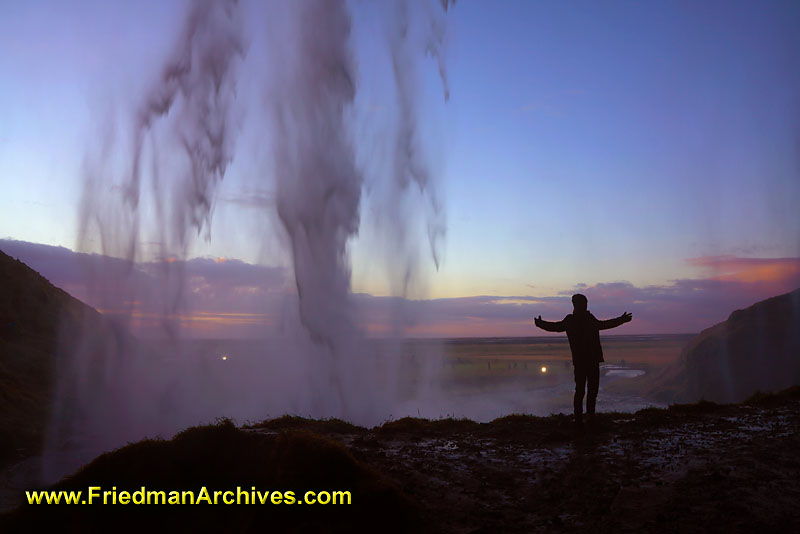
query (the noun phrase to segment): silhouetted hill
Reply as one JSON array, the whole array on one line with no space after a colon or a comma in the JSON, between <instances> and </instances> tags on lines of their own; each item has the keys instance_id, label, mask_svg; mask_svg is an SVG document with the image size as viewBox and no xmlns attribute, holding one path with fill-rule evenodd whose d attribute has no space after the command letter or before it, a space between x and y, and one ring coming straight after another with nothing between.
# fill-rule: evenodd
<instances>
[{"instance_id":1,"label":"silhouetted hill","mask_svg":"<svg viewBox=\"0 0 800 534\"><path fill-rule=\"evenodd\" d=\"M679 364L664 374L658 387L663 398L670 401L689 402L704 399L716 402L739 402L758 391L777 391L800 383L800 289L761 301L745 309L733 311L727 320L703 331L690 342L684 350Z\"/></svg>"},{"instance_id":2,"label":"silhouetted hill","mask_svg":"<svg viewBox=\"0 0 800 534\"><path fill-rule=\"evenodd\" d=\"M62 490L85 489L90 486L135 492L144 487L150 492L164 491L164 500L147 497L151 506L103 505L102 497L94 501L95 506L24 506L6 516L0 515L0 530L7 532L46 531L65 524L74 532L142 532L156 525L159 532L404 532L415 530L416 510L396 485L357 459L340 443L304 430L267 433L239 431L230 421L224 420L216 425L186 429L171 440L144 440L103 455L52 487ZM350 492L350 503L343 494L344 505L333 502L295 507L289 505L304 500L307 491ZM187 504L203 504L203 486L217 506L168 506L170 492L192 492ZM270 492L263 504L256 492ZM238 497L240 506L224 505Z\"/></svg>"},{"instance_id":3,"label":"silhouetted hill","mask_svg":"<svg viewBox=\"0 0 800 534\"><path fill-rule=\"evenodd\" d=\"M51 403L57 359L68 357L80 341L81 335L87 328L101 331L109 327L98 312L56 287L34 270L0 251L0 466L15 458L36 452L41 448Z\"/></svg>"}]
</instances>

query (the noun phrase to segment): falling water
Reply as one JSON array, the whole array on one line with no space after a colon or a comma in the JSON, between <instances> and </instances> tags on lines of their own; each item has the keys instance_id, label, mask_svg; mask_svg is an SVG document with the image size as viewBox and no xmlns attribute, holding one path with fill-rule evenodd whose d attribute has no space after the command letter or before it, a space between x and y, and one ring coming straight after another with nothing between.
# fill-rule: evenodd
<instances>
[{"instance_id":1,"label":"falling water","mask_svg":"<svg viewBox=\"0 0 800 534\"><path fill-rule=\"evenodd\" d=\"M87 295L101 309L109 287L125 295L126 309L116 317L122 324L79 340L79 349L60 364L58 401L51 430L51 443L78 436L95 449L105 449L145 435L167 435L187 425L224 416L253 419L290 412L317 417L340 417L364 424L376 424L390 416L398 401L399 359L376 355L357 324L357 306L352 296L349 244L359 233L366 169L360 165L354 132L360 119L354 108L360 76L352 35L353 18L344 0L272 4L266 25L269 84L263 88L267 110L247 109L249 115L265 113L270 167L251 181L275 183L274 210L284 231L296 289L295 305L287 307L289 319L283 337L254 348L262 357L241 364L236 373L225 375L193 359L191 346L182 341L179 317L187 310L185 264L198 235L209 239L217 189L234 157L238 127L235 118L237 80L251 51L242 21L244 7L235 0L190 2L178 41L120 131L114 120L86 156L79 222L79 250L97 250L116 259L102 272L90 274ZM447 99L449 93L441 51L444 35L443 16L450 3L425 4L416 34L409 31L418 7L399 0L387 23L386 56L391 65L397 113L387 140L391 172L371 179L389 181L378 206L407 206L410 188L424 203L428 250L438 268L445 213L421 149L416 101L420 63L426 54L434 58ZM395 262L401 265L398 294L405 296L418 261L407 225L410 212L391 207L386 213L385 239L397 249ZM171 357L164 361L126 332L144 300L157 309ZM143 273L138 262L148 258L140 243L146 240L156 243L158 261Z\"/></svg>"}]
</instances>

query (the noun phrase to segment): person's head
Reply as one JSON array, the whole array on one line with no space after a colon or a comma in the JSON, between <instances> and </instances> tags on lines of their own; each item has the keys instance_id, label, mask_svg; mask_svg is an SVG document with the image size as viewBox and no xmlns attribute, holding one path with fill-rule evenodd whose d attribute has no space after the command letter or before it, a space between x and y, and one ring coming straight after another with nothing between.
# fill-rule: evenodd
<instances>
[{"instance_id":1,"label":"person's head","mask_svg":"<svg viewBox=\"0 0 800 534\"><path fill-rule=\"evenodd\" d=\"M572 301L575 312L583 311L587 310L588 306L588 301L587 297L582 294L576 294L572 296Z\"/></svg>"}]
</instances>

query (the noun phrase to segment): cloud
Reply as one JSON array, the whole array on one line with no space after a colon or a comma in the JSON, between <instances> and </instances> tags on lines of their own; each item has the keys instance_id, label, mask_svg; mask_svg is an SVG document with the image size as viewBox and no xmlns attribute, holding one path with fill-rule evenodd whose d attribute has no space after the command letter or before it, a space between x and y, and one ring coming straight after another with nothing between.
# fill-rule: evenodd
<instances>
[{"instance_id":1,"label":"cloud","mask_svg":"<svg viewBox=\"0 0 800 534\"><path fill-rule=\"evenodd\" d=\"M283 268L249 264L237 259L219 258L195 258L186 261L152 262L139 264L139 268L148 273L155 274L165 270L181 268L187 278L200 280L222 291L228 291L243 287L255 287L264 292L269 292L284 289L286 274Z\"/></svg>"},{"instance_id":2,"label":"cloud","mask_svg":"<svg viewBox=\"0 0 800 534\"><path fill-rule=\"evenodd\" d=\"M635 320L612 333L627 334L696 333L726 319L732 311L746 307L756 302L800 287L800 258L742 258L728 256L724 257L692 258L689 262L698 266L713 266L716 270L706 278L674 280L664 285L636 286L626 281L589 285L581 283L554 296L483 296L417 301L401 301L394 299L364 298L364 320L371 332L390 332L386 325L399 318L406 320L407 329L412 335L433 336L497 336L502 337L548 335L532 326L532 318L540 315L549 320L559 320L572 311L571 294L579 292L588 296L590 309L599 319L615 317L626 311L633 313Z\"/></svg>"},{"instance_id":3,"label":"cloud","mask_svg":"<svg viewBox=\"0 0 800 534\"><path fill-rule=\"evenodd\" d=\"M196 258L185 261L170 259L140 263L94 254L76 253L66 248L9 240L0 240L0 249L24 262L57 286L104 313L129 323L141 333L156 333L166 326L188 328L191 334L205 335L212 331L221 335L265 335L265 331L275 324L292 292L284 268L249 264L238 260L221 261L217 258Z\"/></svg>"},{"instance_id":4,"label":"cloud","mask_svg":"<svg viewBox=\"0 0 800 534\"><path fill-rule=\"evenodd\" d=\"M19 259L38 272L57 286L62 287L81 283L86 279L81 267L81 258L91 256L87 254L78 254L64 247L46 245L8 239L0 240L0 249L10 256ZM123 262L109 257L106 261L113 266L122 266Z\"/></svg>"},{"instance_id":5,"label":"cloud","mask_svg":"<svg viewBox=\"0 0 800 534\"><path fill-rule=\"evenodd\" d=\"M578 291L588 296L590 309L599 319L614 317L626 311L634 313L634 321L609 334L696 333L726 319L732 311L800 287L800 258L745 258L733 256L707 256L687 260L691 265L708 270L704 278L675 280L663 285L637 286L626 281L589 285L582 283L554 295L536 296L469 296L457 298L418 300L360 294L352 295L362 327L370 335L406 335L424 337L513 337L549 335L533 326L533 318L540 315L549 320L559 320L572 311L571 295ZM186 334L219 337L247 337L268 335L280 328L283 315L295 311L296 292L289 273L283 268L248 264L237 259L197 258L186 261L134 263L104 256L75 253L66 248L0 239L0 249L20 259L71 294L109 314L123 315L141 332L156 333L166 324L179 325Z\"/></svg>"},{"instance_id":6,"label":"cloud","mask_svg":"<svg viewBox=\"0 0 800 534\"><path fill-rule=\"evenodd\" d=\"M708 270L712 275L713 279L745 282L752 283L777 283L781 284L788 280L800 279L800 258L745 258L727 255L708 256L693 258L686 261L690 264Z\"/></svg>"}]
</instances>

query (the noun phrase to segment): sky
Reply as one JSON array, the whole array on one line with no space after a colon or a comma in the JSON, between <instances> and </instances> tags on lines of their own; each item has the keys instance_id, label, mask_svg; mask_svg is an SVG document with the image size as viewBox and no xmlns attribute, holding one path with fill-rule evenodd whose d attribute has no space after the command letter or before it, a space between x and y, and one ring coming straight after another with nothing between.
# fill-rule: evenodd
<instances>
[{"instance_id":1,"label":"sky","mask_svg":"<svg viewBox=\"0 0 800 534\"><path fill-rule=\"evenodd\" d=\"M352 1L352 45L360 76L354 111L362 120L352 133L366 172L359 233L349 244L353 287L370 333L384 333L397 297L405 303L403 312L412 335L540 335L529 325L533 314L556 320L570 311L569 294L586 292L593 312L609 316L632 310L635 319L618 333L696 332L726 318L733 309L800 287L800 68L800 6L795 2L457 2L447 13L443 50L450 96L445 102L434 59L420 52L419 129L446 223L438 270L426 247L421 211L411 211L408 233L416 239L414 284L402 294L391 280L392 256L381 239L381 205L371 193L381 185L380 126L395 102L387 94L382 10L388 3ZM87 165L108 138L122 139L137 101L152 83L180 28L188 2L0 2L0 239L57 247L46 264L41 247L13 245L23 260L38 263L48 279L101 308L68 273L71 252L101 252L79 241L78 212ZM217 335L253 335L280 312L277 295L291 294L291 262L274 208L274 189L260 117L270 66L264 20L273 16L274 3L242 2L248 49L238 69L235 112L239 130L232 163L216 193L208 239L195 239L185 259L208 294L190 306ZM161 260L141 246L140 271ZM107 167L109 184L125 171L113 157ZM236 328L225 322L234 313L248 314Z\"/></svg>"}]
</instances>

